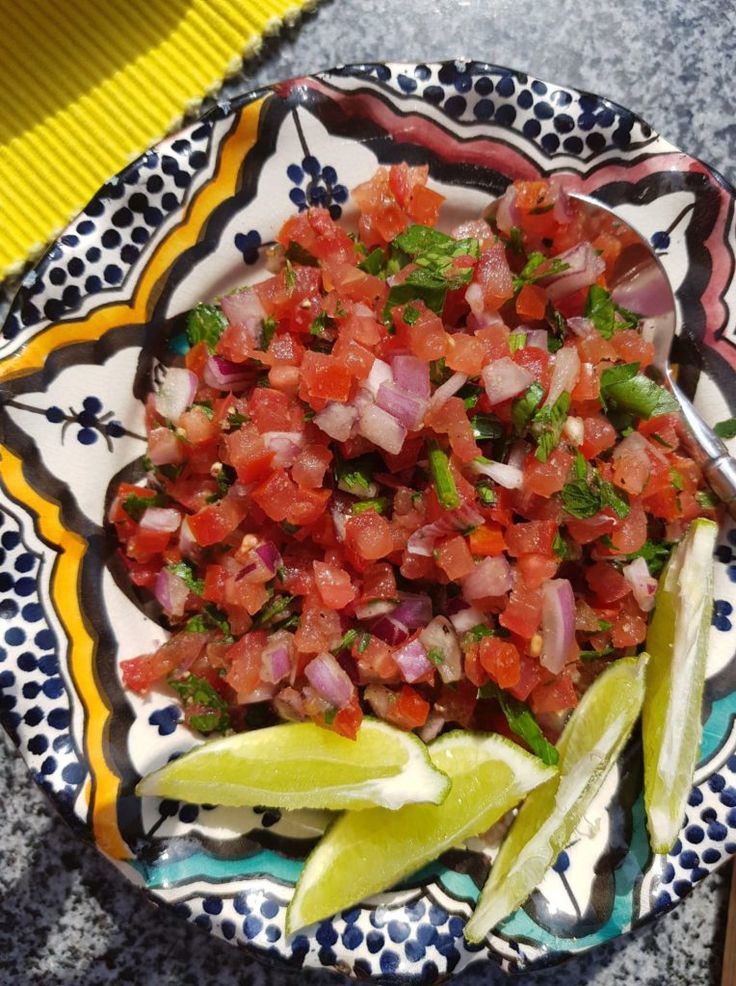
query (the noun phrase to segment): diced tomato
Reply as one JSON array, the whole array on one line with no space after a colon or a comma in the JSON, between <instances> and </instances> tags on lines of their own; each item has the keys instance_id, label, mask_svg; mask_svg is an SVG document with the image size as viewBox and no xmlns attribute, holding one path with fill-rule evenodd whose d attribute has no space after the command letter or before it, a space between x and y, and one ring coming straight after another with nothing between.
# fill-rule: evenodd
<instances>
[{"instance_id":1,"label":"diced tomato","mask_svg":"<svg viewBox=\"0 0 736 986\"><path fill-rule=\"evenodd\" d=\"M336 360L345 367L350 374L357 380L364 380L369 374L375 360L373 353L364 346L352 339L344 340L341 336L333 348L332 353Z\"/></svg>"},{"instance_id":2,"label":"diced tomato","mask_svg":"<svg viewBox=\"0 0 736 986\"><path fill-rule=\"evenodd\" d=\"M532 589L520 581L512 591L508 604L499 617L499 622L513 633L529 641L538 629L541 621L542 605L542 593L540 588Z\"/></svg>"},{"instance_id":3,"label":"diced tomato","mask_svg":"<svg viewBox=\"0 0 736 986\"><path fill-rule=\"evenodd\" d=\"M362 587L360 598L361 602L367 602L375 600L384 600L395 599L397 595L396 580L393 567L389 562L377 562L366 569L363 574Z\"/></svg>"},{"instance_id":4,"label":"diced tomato","mask_svg":"<svg viewBox=\"0 0 736 986\"><path fill-rule=\"evenodd\" d=\"M513 688L519 684L521 671L519 650L512 643L497 637L484 637L480 643L480 663L496 683L503 688Z\"/></svg>"},{"instance_id":5,"label":"diced tomato","mask_svg":"<svg viewBox=\"0 0 736 986\"><path fill-rule=\"evenodd\" d=\"M549 353L535 346L527 346L517 350L512 356L513 361L518 365L523 367L529 371L537 382L544 388L545 392L548 390L551 376Z\"/></svg>"},{"instance_id":6,"label":"diced tomato","mask_svg":"<svg viewBox=\"0 0 736 986\"><path fill-rule=\"evenodd\" d=\"M237 694L238 701L247 700L256 689L263 685L261 677L261 670L262 664L261 655L267 639L266 632L262 630L257 630L249 632L232 644L225 653L225 661L229 667L224 679Z\"/></svg>"},{"instance_id":7,"label":"diced tomato","mask_svg":"<svg viewBox=\"0 0 736 986\"><path fill-rule=\"evenodd\" d=\"M580 450L584 457L589 460L594 458L616 444L617 436L614 428L603 416L598 415L590 417L583 418L584 432L584 438Z\"/></svg>"},{"instance_id":8,"label":"diced tomato","mask_svg":"<svg viewBox=\"0 0 736 986\"><path fill-rule=\"evenodd\" d=\"M486 308L497 312L506 301L512 297L514 292L512 276L503 244L499 242L482 251L474 272L474 280L481 288Z\"/></svg>"},{"instance_id":9,"label":"diced tomato","mask_svg":"<svg viewBox=\"0 0 736 986\"><path fill-rule=\"evenodd\" d=\"M626 329L615 333L611 339L611 343L619 359L627 363L638 362L642 369L651 364L654 358L654 347L653 343L644 339L639 331L635 329Z\"/></svg>"},{"instance_id":10,"label":"diced tomato","mask_svg":"<svg viewBox=\"0 0 736 986\"><path fill-rule=\"evenodd\" d=\"M342 636L340 617L336 612L322 605L318 598L311 596L305 598L299 625L295 634L295 644L299 653L315 655L323 651L329 651L338 646Z\"/></svg>"},{"instance_id":11,"label":"diced tomato","mask_svg":"<svg viewBox=\"0 0 736 986\"><path fill-rule=\"evenodd\" d=\"M204 407L195 405L183 413L178 420L177 425L183 432L187 442L191 444L197 444L210 441L218 435L219 429L217 425L208 415Z\"/></svg>"},{"instance_id":12,"label":"diced tomato","mask_svg":"<svg viewBox=\"0 0 736 986\"><path fill-rule=\"evenodd\" d=\"M412 306L419 311L419 315L413 323L407 327L408 344L412 354L426 362L432 361L444 357L448 349L448 337L441 319L431 311L421 302L417 302Z\"/></svg>"},{"instance_id":13,"label":"diced tomato","mask_svg":"<svg viewBox=\"0 0 736 986\"><path fill-rule=\"evenodd\" d=\"M266 604L269 598L269 592L264 582L252 582L230 576L226 582L225 601L228 608L235 607L244 611L253 617Z\"/></svg>"},{"instance_id":14,"label":"diced tomato","mask_svg":"<svg viewBox=\"0 0 736 986\"><path fill-rule=\"evenodd\" d=\"M307 350L301 365L301 381L300 394L303 388L306 399L315 398L344 402L349 399L351 389L352 377L349 370L333 356Z\"/></svg>"},{"instance_id":15,"label":"diced tomato","mask_svg":"<svg viewBox=\"0 0 736 986\"><path fill-rule=\"evenodd\" d=\"M474 569L475 565L472 554L464 537L457 535L445 541L437 547L436 563L446 574L451 581L458 581L471 573Z\"/></svg>"},{"instance_id":16,"label":"diced tomato","mask_svg":"<svg viewBox=\"0 0 736 986\"><path fill-rule=\"evenodd\" d=\"M520 674L518 683L509 689L513 696L522 701L526 701L531 693L543 679L544 673L538 661L522 653L520 656Z\"/></svg>"},{"instance_id":17,"label":"diced tomato","mask_svg":"<svg viewBox=\"0 0 736 986\"><path fill-rule=\"evenodd\" d=\"M567 481L574 460L572 455L562 448L558 447L551 454L546 462L541 462L533 455L529 456L524 467L524 481L526 490L547 498L560 491Z\"/></svg>"},{"instance_id":18,"label":"diced tomato","mask_svg":"<svg viewBox=\"0 0 736 986\"><path fill-rule=\"evenodd\" d=\"M639 422L637 430L644 436L652 439L653 443L662 443L674 450L679 444L677 429L679 422L676 414L666 414L653 417L647 420L643 419Z\"/></svg>"},{"instance_id":19,"label":"diced tomato","mask_svg":"<svg viewBox=\"0 0 736 986\"><path fill-rule=\"evenodd\" d=\"M517 296L516 301L516 312L522 318L527 318L533 320L540 320L544 318L547 304L547 299L546 292L543 287L535 284L525 284Z\"/></svg>"},{"instance_id":20,"label":"diced tomato","mask_svg":"<svg viewBox=\"0 0 736 986\"><path fill-rule=\"evenodd\" d=\"M480 687L488 681L488 673L482 665L480 661L480 643L472 643L465 648L464 654L463 667L465 678L477 687Z\"/></svg>"},{"instance_id":21,"label":"diced tomato","mask_svg":"<svg viewBox=\"0 0 736 986\"><path fill-rule=\"evenodd\" d=\"M532 692L530 698L531 707L535 714L552 713L559 712L574 708L578 701L577 695L569 672L564 672L550 682L537 685Z\"/></svg>"},{"instance_id":22,"label":"diced tomato","mask_svg":"<svg viewBox=\"0 0 736 986\"><path fill-rule=\"evenodd\" d=\"M425 415L425 424L439 433L447 433L453 451L462 462L470 462L474 458L480 455L480 450L474 438L472 426L468 418L464 403L460 398L452 397L443 403L435 405Z\"/></svg>"},{"instance_id":23,"label":"diced tomato","mask_svg":"<svg viewBox=\"0 0 736 986\"><path fill-rule=\"evenodd\" d=\"M648 524L646 513L639 502L633 501L630 506L628 515L624 518L617 518L610 536L612 544L617 551L623 553L632 553L640 550L647 540Z\"/></svg>"},{"instance_id":24,"label":"diced tomato","mask_svg":"<svg viewBox=\"0 0 736 986\"><path fill-rule=\"evenodd\" d=\"M486 348L482 339L459 332L451 336L449 341L446 358L446 364L454 371L463 373L469 376L478 376L488 360Z\"/></svg>"},{"instance_id":25,"label":"diced tomato","mask_svg":"<svg viewBox=\"0 0 736 986\"><path fill-rule=\"evenodd\" d=\"M645 450L640 448L626 449L621 448L616 450L613 457L613 469L612 480L614 484L628 493L635 496L641 494L648 482L652 468L649 456Z\"/></svg>"},{"instance_id":26,"label":"diced tomato","mask_svg":"<svg viewBox=\"0 0 736 986\"><path fill-rule=\"evenodd\" d=\"M609 563L600 561L585 569L585 578L592 590L603 604L616 602L631 593L631 585L618 570Z\"/></svg>"},{"instance_id":27,"label":"diced tomato","mask_svg":"<svg viewBox=\"0 0 736 986\"><path fill-rule=\"evenodd\" d=\"M355 587L352 585L349 574L345 571L330 565L314 560L313 565L317 589L322 601L327 608L335 610L342 609L354 600L357 594Z\"/></svg>"},{"instance_id":28,"label":"diced tomato","mask_svg":"<svg viewBox=\"0 0 736 986\"><path fill-rule=\"evenodd\" d=\"M645 641L647 630L647 620L632 596L625 598L619 614L614 618L611 634L611 641L614 647L633 647Z\"/></svg>"},{"instance_id":29,"label":"diced tomato","mask_svg":"<svg viewBox=\"0 0 736 986\"><path fill-rule=\"evenodd\" d=\"M248 513L248 504L244 498L226 496L222 500L206 506L196 513L188 518L188 525L197 543L204 547L216 544L223 541L238 526Z\"/></svg>"},{"instance_id":30,"label":"diced tomato","mask_svg":"<svg viewBox=\"0 0 736 986\"><path fill-rule=\"evenodd\" d=\"M270 471L274 453L267 448L262 438L258 433L254 425L246 423L237 430L223 436L223 459L235 468L239 481L248 484L262 478Z\"/></svg>"},{"instance_id":31,"label":"diced tomato","mask_svg":"<svg viewBox=\"0 0 736 986\"><path fill-rule=\"evenodd\" d=\"M477 703L477 686L470 680L461 679L460 681L443 685L434 703L435 711L450 723L455 723L464 728L469 728ZM488 679L484 672L484 682Z\"/></svg>"},{"instance_id":32,"label":"diced tomato","mask_svg":"<svg viewBox=\"0 0 736 986\"><path fill-rule=\"evenodd\" d=\"M523 554L535 553L549 555L553 554L553 543L557 530L557 526L553 521L535 520L524 523L517 523L507 529L505 536L508 553L512 556L517 557Z\"/></svg>"},{"instance_id":33,"label":"diced tomato","mask_svg":"<svg viewBox=\"0 0 736 986\"><path fill-rule=\"evenodd\" d=\"M473 555L487 556L495 556L500 554L507 548L502 530L498 526L489 524L483 524L471 532L469 536L469 543L470 549Z\"/></svg>"},{"instance_id":34,"label":"diced tomato","mask_svg":"<svg viewBox=\"0 0 736 986\"><path fill-rule=\"evenodd\" d=\"M319 444L309 444L300 452L295 461L291 471L292 477L300 487L315 489L321 487L325 473L332 459L332 453L326 446Z\"/></svg>"},{"instance_id":35,"label":"diced tomato","mask_svg":"<svg viewBox=\"0 0 736 986\"><path fill-rule=\"evenodd\" d=\"M130 559L140 562L145 562L164 551L169 542L171 535L167 532L140 528L126 541L126 553Z\"/></svg>"},{"instance_id":36,"label":"diced tomato","mask_svg":"<svg viewBox=\"0 0 736 986\"><path fill-rule=\"evenodd\" d=\"M357 262L357 252L355 244L342 227L337 225L325 208L312 208L289 218L282 227L278 235L278 241L286 249L293 241L317 259L326 260L338 259L342 262L353 263Z\"/></svg>"},{"instance_id":37,"label":"diced tomato","mask_svg":"<svg viewBox=\"0 0 736 986\"><path fill-rule=\"evenodd\" d=\"M249 412L258 430L261 434L272 431L289 431L293 432L302 431L304 427L304 413L296 401L280 391L267 387L255 387L248 402Z\"/></svg>"},{"instance_id":38,"label":"diced tomato","mask_svg":"<svg viewBox=\"0 0 736 986\"><path fill-rule=\"evenodd\" d=\"M354 694L349 704L338 711L335 716L331 724L324 723L335 732L351 740L355 740L363 718L363 713L357 695Z\"/></svg>"},{"instance_id":39,"label":"diced tomato","mask_svg":"<svg viewBox=\"0 0 736 986\"><path fill-rule=\"evenodd\" d=\"M226 584L228 576L228 571L224 566L216 564L209 564L205 571L204 588L202 594L202 598L206 601L212 602L219 605L223 603L225 599Z\"/></svg>"},{"instance_id":40,"label":"diced tomato","mask_svg":"<svg viewBox=\"0 0 736 986\"><path fill-rule=\"evenodd\" d=\"M559 564L559 560L553 556L535 553L520 555L517 560L517 568L522 577L525 584L531 589L536 589L549 579L555 577Z\"/></svg>"},{"instance_id":41,"label":"diced tomato","mask_svg":"<svg viewBox=\"0 0 736 986\"><path fill-rule=\"evenodd\" d=\"M180 667L189 667L202 651L209 638L207 634L194 633L183 631L170 638L155 653L121 661L123 685L139 693L145 693L153 683Z\"/></svg>"},{"instance_id":42,"label":"diced tomato","mask_svg":"<svg viewBox=\"0 0 736 986\"><path fill-rule=\"evenodd\" d=\"M364 559L373 561L389 555L393 550L393 542L390 525L385 518L373 510L369 510L349 518L346 524L346 537L348 546Z\"/></svg>"}]
</instances>

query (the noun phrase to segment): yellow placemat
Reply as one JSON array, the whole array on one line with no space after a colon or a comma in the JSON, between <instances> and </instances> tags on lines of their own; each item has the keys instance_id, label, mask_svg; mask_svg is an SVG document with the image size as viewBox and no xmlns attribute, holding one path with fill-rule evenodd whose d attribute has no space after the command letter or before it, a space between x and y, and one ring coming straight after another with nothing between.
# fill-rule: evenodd
<instances>
[{"instance_id":1,"label":"yellow placemat","mask_svg":"<svg viewBox=\"0 0 736 986\"><path fill-rule=\"evenodd\" d=\"M257 51L263 35L275 32L283 21L292 22L302 9L314 6L316 0L0 0L0 276L6 275L39 250L80 209L104 181L155 140L175 126L184 113L240 68L242 58Z\"/></svg>"}]
</instances>

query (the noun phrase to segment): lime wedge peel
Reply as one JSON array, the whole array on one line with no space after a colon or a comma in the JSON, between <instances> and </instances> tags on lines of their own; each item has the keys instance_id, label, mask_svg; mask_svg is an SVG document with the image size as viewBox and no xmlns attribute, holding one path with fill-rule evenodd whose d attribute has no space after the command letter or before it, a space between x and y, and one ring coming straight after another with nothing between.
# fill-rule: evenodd
<instances>
[{"instance_id":1,"label":"lime wedge peel","mask_svg":"<svg viewBox=\"0 0 736 986\"><path fill-rule=\"evenodd\" d=\"M699 519L691 524L685 536L674 551L662 575L647 636L647 647L651 655L646 677L646 691L642 719L645 778L645 804L652 848L657 853L669 853L679 834L691 786L702 734L701 713L713 598L713 559L718 529L714 521Z\"/></svg>"},{"instance_id":2,"label":"lime wedge peel","mask_svg":"<svg viewBox=\"0 0 736 986\"><path fill-rule=\"evenodd\" d=\"M138 795L153 795L201 804L206 803L230 806L266 806L285 809L310 808L333 810L365 810L378 805L394 810L414 802L441 804L450 789L450 779L432 764L426 745L413 734L399 730L379 720L365 718L354 741L311 723L290 723L232 735L204 743L141 780L136 789Z\"/></svg>"},{"instance_id":3,"label":"lime wedge peel","mask_svg":"<svg viewBox=\"0 0 736 986\"><path fill-rule=\"evenodd\" d=\"M644 682L647 654L635 658L623 658L611 665L590 687L568 721L557 746L560 755L559 772L531 793L522 806L502 844L474 912L465 927L465 937L471 942L481 942L492 928L524 902L540 882L561 851L566 846L623 748L639 715L644 695Z\"/></svg>"},{"instance_id":4,"label":"lime wedge peel","mask_svg":"<svg viewBox=\"0 0 736 986\"><path fill-rule=\"evenodd\" d=\"M433 764L452 779L450 792L442 805L413 804L394 812L379 808L357 813L348 812L340 816L307 859L287 912L287 934L314 923L394 885L446 851L487 830L533 789L555 774L556 770L503 737L458 731L444 735L428 747Z\"/></svg>"}]
</instances>

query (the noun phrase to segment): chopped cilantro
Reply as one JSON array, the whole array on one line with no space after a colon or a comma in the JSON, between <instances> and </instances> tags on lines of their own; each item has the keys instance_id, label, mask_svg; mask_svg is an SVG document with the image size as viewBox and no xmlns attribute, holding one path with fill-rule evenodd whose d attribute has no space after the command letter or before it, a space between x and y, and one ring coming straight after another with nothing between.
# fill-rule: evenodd
<instances>
[{"instance_id":1,"label":"chopped cilantro","mask_svg":"<svg viewBox=\"0 0 736 986\"><path fill-rule=\"evenodd\" d=\"M585 315L592 323L601 336L608 340L614 335L615 327L615 311L613 302L610 292L598 284L593 284L589 289L585 309Z\"/></svg>"},{"instance_id":2,"label":"chopped cilantro","mask_svg":"<svg viewBox=\"0 0 736 986\"><path fill-rule=\"evenodd\" d=\"M442 310L447 292L470 282L474 265L456 266L455 259L461 257L478 257L480 252L479 241L473 238L458 240L430 227L415 224L410 226L392 241L391 248L397 248L403 258L412 259L416 266L401 284L391 286L384 314L389 314L393 308L419 299L423 300L429 309L439 314ZM387 270L392 273L390 260Z\"/></svg>"},{"instance_id":3,"label":"chopped cilantro","mask_svg":"<svg viewBox=\"0 0 736 986\"><path fill-rule=\"evenodd\" d=\"M285 287L288 295L291 295L296 287L297 279L296 273L288 257L285 262L284 279Z\"/></svg>"},{"instance_id":4,"label":"chopped cilantro","mask_svg":"<svg viewBox=\"0 0 736 986\"><path fill-rule=\"evenodd\" d=\"M185 625L186 632L203 633L215 628L220 629L226 639L232 641L232 636L230 626L226 616L218 608L213 605L208 603L203 608L202 612L190 618Z\"/></svg>"},{"instance_id":5,"label":"chopped cilantro","mask_svg":"<svg viewBox=\"0 0 736 986\"><path fill-rule=\"evenodd\" d=\"M428 659L436 666L442 665L445 661L444 653L439 648L433 647L428 650L427 655Z\"/></svg>"},{"instance_id":6,"label":"chopped cilantro","mask_svg":"<svg viewBox=\"0 0 736 986\"><path fill-rule=\"evenodd\" d=\"M430 362L430 380L433 386L439 386L447 380L450 374L444 357Z\"/></svg>"},{"instance_id":7,"label":"chopped cilantro","mask_svg":"<svg viewBox=\"0 0 736 986\"><path fill-rule=\"evenodd\" d=\"M520 349L525 348L526 344L526 332L512 332L508 338L508 343L510 351L512 354Z\"/></svg>"},{"instance_id":8,"label":"chopped cilantro","mask_svg":"<svg viewBox=\"0 0 736 986\"><path fill-rule=\"evenodd\" d=\"M384 269L386 261L384 250L380 247L375 247L358 265L359 269L373 276L380 276Z\"/></svg>"},{"instance_id":9,"label":"chopped cilantro","mask_svg":"<svg viewBox=\"0 0 736 986\"><path fill-rule=\"evenodd\" d=\"M509 232L508 243L509 248L514 252L520 254L524 254L523 233L520 227L512 226Z\"/></svg>"},{"instance_id":10,"label":"chopped cilantro","mask_svg":"<svg viewBox=\"0 0 736 986\"><path fill-rule=\"evenodd\" d=\"M608 646L599 651L592 649L589 650L585 649L579 651L579 659L585 661L593 661L608 656L613 653L614 649L612 646Z\"/></svg>"},{"instance_id":11,"label":"chopped cilantro","mask_svg":"<svg viewBox=\"0 0 736 986\"><path fill-rule=\"evenodd\" d=\"M736 438L736 418L730 418L714 424L713 431L718 437L722 439L728 440Z\"/></svg>"},{"instance_id":12,"label":"chopped cilantro","mask_svg":"<svg viewBox=\"0 0 736 986\"><path fill-rule=\"evenodd\" d=\"M485 637L489 637L497 635L495 631L490 627L484 624L478 624L473 627L464 633L462 640L462 646L465 649L475 643L477 643Z\"/></svg>"},{"instance_id":13,"label":"chopped cilantro","mask_svg":"<svg viewBox=\"0 0 736 986\"><path fill-rule=\"evenodd\" d=\"M619 365L603 370L600 386L601 398L605 408L609 406L617 410L646 419L677 410L678 406L673 396L665 389L639 372L639 362Z\"/></svg>"},{"instance_id":14,"label":"chopped cilantro","mask_svg":"<svg viewBox=\"0 0 736 986\"><path fill-rule=\"evenodd\" d=\"M414 325L420 316L420 310L410 304L405 306L402 315L403 321L408 325Z\"/></svg>"},{"instance_id":15,"label":"chopped cilantro","mask_svg":"<svg viewBox=\"0 0 736 986\"><path fill-rule=\"evenodd\" d=\"M253 626L261 626L267 623L287 608L294 599L295 595L277 595L262 608L254 618Z\"/></svg>"},{"instance_id":16,"label":"chopped cilantro","mask_svg":"<svg viewBox=\"0 0 736 986\"><path fill-rule=\"evenodd\" d=\"M436 441L432 440L428 444L428 454L430 470L439 502L446 509L456 509L460 504L460 499L455 481L449 467L449 460L447 455L440 447Z\"/></svg>"},{"instance_id":17,"label":"chopped cilantro","mask_svg":"<svg viewBox=\"0 0 736 986\"><path fill-rule=\"evenodd\" d=\"M559 442L571 403L570 393L562 392L553 405L545 405L534 413L531 424L531 432L537 442L536 457L540 462L546 462L552 452Z\"/></svg>"},{"instance_id":18,"label":"chopped cilantro","mask_svg":"<svg viewBox=\"0 0 736 986\"><path fill-rule=\"evenodd\" d=\"M570 551L567 543L560 533L559 530L555 536L552 546L553 551L562 561L570 557Z\"/></svg>"},{"instance_id":19,"label":"chopped cilantro","mask_svg":"<svg viewBox=\"0 0 736 986\"><path fill-rule=\"evenodd\" d=\"M145 511L148 507L158 507L165 506L168 502L168 497L163 493L156 493L151 496L139 495L131 492L125 496L122 502L122 508L133 520L139 521Z\"/></svg>"},{"instance_id":20,"label":"chopped cilantro","mask_svg":"<svg viewBox=\"0 0 736 986\"><path fill-rule=\"evenodd\" d=\"M211 401L197 401L199 402L194 402L192 406L200 408L208 419L209 421L213 420L214 416L214 410Z\"/></svg>"},{"instance_id":21,"label":"chopped cilantro","mask_svg":"<svg viewBox=\"0 0 736 986\"><path fill-rule=\"evenodd\" d=\"M511 411L514 434L519 437L525 432L544 395L544 388L535 381L522 396L513 400Z\"/></svg>"},{"instance_id":22,"label":"chopped cilantro","mask_svg":"<svg viewBox=\"0 0 736 986\"><path fill-rule=\"evenodd\" d=\"M199 712L188 717L188 724L202 733L217 731L224 731L230 728L230 720L227 703L208 681L189 672L184 678L168 677L168 685L177 692L184 707L193 706L201 707Z\"/></svg>"},{"instance_id":23,"label":"chopped cilantro","mask_svg":"<svg viewBox=\"0 0 736 986\"><path fill-rule=\"evenodd\" d=\"M377 466L376 456L369 454L345 461L340 457L335 456L334 472L339 488L358 496L367 496L372 499L378 489L373 481L373 474Z\"/></svg>"},{"instance_id":24,"label":"chopped cilantro","mask_svg":"<svg viewBox=\"0 0 736 986\"><path fill-rule=\"evenodd\" d=\"M238 430L243 424L247 423L251 420L248 416L238 412L231 412L227 418L227 430L230 431Z\"/></svg>"},{"instance_id":25,"label":"chopped cilantro","mask_svg":"<svg viewBox=\"0 0 736 986\"><path fill-rule=\"evenodd\" d=\"M278 326L278 320L272 316L268 316L262 320L262 326L260 346L261 350L266 351L268 348L273 338Z\"/></svg>"},{"instance_id":26,"label":"chopped cilantro","mask_svg":"<svg viewBox=\"0 0 736 986\"><path fill-rule=\"evenodd\" d=\"M557 258L548 258L540 252L534 251L528 257L525 265L519 273L512 278L513 289L516 294L526 285L551 276L555 276L569 269L569 264Z\"/></svg>"},{"instance_id":27,"label":"chopped cilantro","mask_svg":"<svg viewBox=\"0 0 736 986\"><path fill-rule=\"evenodd\" d=\"M485 698L495 698L499 703L511 730L518 736L526 742L529 747L545 764L554 765L559 761L559 754L557 750L545 737L531 710L525 703L518 700L501 689L494 682L490 682L479 689L479 696Z\"/></svg>"},{"instance_id":28,"label":"chopped cilantro","mask_svg":"<svg viewBox=\"0 0 736 986\"><path fill-rule=\"evenodd\" d=\"M311 323L310 330L310 335L319 336L328 328L334 327L335 323L333 318L325 311L320 311Z\"/></svg>"},{"instance_id":29,"label":"chopped cilantro","mask_svg":"<svg viewBox=\"0 0 736 986\"><path fill-rule=\"evenodd\" d=\"M351 628L345 632L339 644L334 648L333 653L337 654L341 651L350 648L358 635L358 630Z\"/></svg>"},{"instance_id":30,"label":"chopped cilantro","mask_svg":"<svg viewBox=\"0 0 736 986\"><path fill-rule=\"evenodd\" d=\"M607 506L611 508L621 519L629 515L629 504L610 482L601 480L595 469L591 478L587 478L587 465L585 477L578 473L579 465L576 459L576 478L562 486L561 497L564 509L569 514L579 519L587 519L594 516Z\"/></svg>"},{"instance_id":31,"label":"chopped cilantro","mask_svg":"<svg viewBox=\"0 0 736 986\"><path fill-rule=\"evenodd\" d=\"M603 619L599 619L598 622L599 626L599 630L602 632L610 631L613 627L613 622Z\"/></svg>"},{"instance_id":32,"label":"chopped cilantro","mask_svg":"<svg viewBox=\"0 0 736 986\"><path fill-rule=\"evenodd\" d=\"M466 410L471 410L475 407L484 391L477 385L473 383L467 383L458 391L457 396L463 400Z\"/></svg>"},{"instance_id":33,"label":"chopped cilantro","mask_svg":"<svg viewBox=\"0 0 736 986\"><path fill-rule=\"evenodd\" d=\"M718 498L709 490L697 491L695 495L696 500L701 507L708 509L716 507L719 502Z\"/></svg>"},{"instance_id":34,"label":"chopped cilantro","mask_svg":"<svg viewBox=\"0 0 736 986\"><path fill-rule=\"evenodd\" d=\"M667 542L648 539L638 551L625 555L625 561L631 561L640 557L646 561L648 569L651 575L656 578L660 575L669 558L674 544Z\"/></svg>"},{"instance_id":35,"label":"chopped cilantro","mask_svg":"<svg viewBox=\"0 0 736 986\"><path fill-rule=\"evenodd\" d=\"M353 514L359 514L369 510L374 510L381 514L385 513L388 509L389 505L389 497L379 497L375 498L362 500L352 504L351 510Z\"/></svg>"},{"instance_id":36,"label":"chopped cilantro","mask_svg":"<svg viewBox=\"0 0 736 986\"><path fill-rule=\"evenodd\" d=\"M684 483L682 475L674 468L670 468L669 472L672 485L675 490L679 492L683 491L684 487Z\"/></svg>"},{"instance_id":37,"label":"chopped cilantro","mask_svg":"<svg viewBox=\"0 0 736 986\"><path fill-rule=\"evenodd\" d=\"M295 263L305 266L311 266L315 267L319 266L319 261L314 255L301 245L294 241L290 241L285 252L285 257L288 262Z\"/></svg>"},{"instance_id":38,"label":"chopped cilantro","mask_svg":"<svg viewBox=\"0 0 736 986\"><path fill-rule=\"evenodd\" d=\"M476 440L483 441L492 441L503 437L504 431L502 424L497 417L491 414L477 414L471 418L471 423L473 430L473 435Z\"/></svg>"},{"instance_id":39,"label":"chopped cilantro","mask_svg":"<svg viewBox=\"0 0 736 986\"><path fill-rule=\"evenodd\" d=\"M475 488L477 496L484 505L490 506L495 504L497 499L497 495L495 491L490 485L490 480L484 479L477 483Z\"/></svg>"},{"instance_id":40,"label":"chopped cilantro","mask_svg":"<svg viewBox=\"0 0 736 986\"><path fill-rule=\"evenodd\" d=\"M210 304L199 304L187 314L186 331L187 337L191 347L203 341L207 344L209 351L213 352L220 337L228 323L226 317L218 306Z\"/></svg>"},{"instance_id":41,"label":"chopped cilantro","mask_svg":"<svg viewBox=\"0 0 736 986\"><path fill-rule=\"evenodd\" d=\"M204 581L195 577L192 565L185 561L167 566L167 570L181 579L190 591L200 596L204 590Z\"/></svg>"},{"instance_id":42,"label":"chopped cilantro","mask_svg":"<svg viewBox=\"0 0 736 986\"><path fill-rule=\"evenodd\" d=\"M371 634L367 632L364 632L361 637L359 642L357 648L358 653L364 653L368 647L370 643L371 639Z\"/></svg>"}]
</instances>

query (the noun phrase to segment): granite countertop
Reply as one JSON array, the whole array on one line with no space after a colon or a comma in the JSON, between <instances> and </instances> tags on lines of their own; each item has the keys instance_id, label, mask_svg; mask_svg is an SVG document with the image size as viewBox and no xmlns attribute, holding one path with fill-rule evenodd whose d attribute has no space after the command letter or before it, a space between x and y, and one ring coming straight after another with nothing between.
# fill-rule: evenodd
<instances>
[{"instance_id":1,"label":"granite countertop","mask_svg":"<svg viewBox=\"0 0 736 986\"><path fill-rule=\"evenodd\" d=\"M327 0L295 27L266 42L261 56L227 86L229 92L350 61L432 59L467 56L526 70L540 77L601 93L637 111L673 142L708 162L736 182L736 125L732 113L732 36L736 21L732 6L686 3L681 0L629 0L620 6L611 0L544 0L532 5L506 0ZM242 953L169 914L157 910L95 851L79 842L33 784L15 751L2 733L0 753L0 986L91 986L124 982L133 986L287 986L298 981L314 986L345 981L322 974L301 973L296 977L263 969ZM684 984L702 986L719 982L728 891L728 872L723 871L700 884L674 912L659 921L549 972L518 977L518 986L530 984ZM505 977L487 968L458 977L458 986L504 983Z\"/></svg>"}]
</instances>

